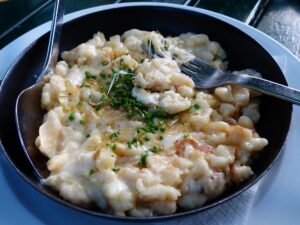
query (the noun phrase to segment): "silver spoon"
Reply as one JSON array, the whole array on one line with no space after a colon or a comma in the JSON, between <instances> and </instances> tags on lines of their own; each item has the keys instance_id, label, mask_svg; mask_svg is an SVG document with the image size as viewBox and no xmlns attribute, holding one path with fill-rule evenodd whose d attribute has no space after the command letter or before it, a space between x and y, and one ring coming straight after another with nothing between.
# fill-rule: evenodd
<instances>
[{"instance_id":1,"label":"silver spoon","mask_svg":"<svg viewBox=\"0 0 300 225\"><path fill-rule=\"evenodd\" d=\"M44 75L53 73L55 65L57 61L59 52L59 44L63 22L64 8L64 0L55 0L54 9L48 46L46 58L42 71L38 77L37 83L22 91L17 98L15 109L15 117L18 134L22 147L36 174L41 179L45 178L50 174L46 166L47 158L35 147L35 140L38 135L39 127L42 123L45 112L40 107L42 89L44 85L45 81L41 81Z\"/></svg>"}]
</instances>

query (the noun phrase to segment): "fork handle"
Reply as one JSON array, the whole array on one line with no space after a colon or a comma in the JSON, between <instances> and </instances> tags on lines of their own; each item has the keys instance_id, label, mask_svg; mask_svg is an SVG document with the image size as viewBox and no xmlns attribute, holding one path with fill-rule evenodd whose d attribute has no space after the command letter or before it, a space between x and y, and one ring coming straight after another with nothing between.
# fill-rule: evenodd
<instances>
[{"instance_id":1,"label":"fork handle","mask_svg":"<svg viewBox=\"0 0 300 225\"><path fill-rule=\"evenodd\" d=\"M296 89L285 86L268 80L247 75L231 75L234 76L235 83L238 84L260 91L266 94L270 95L289 101L297 105L300 105L300 91Z\"/></svg>"}]
</instances>

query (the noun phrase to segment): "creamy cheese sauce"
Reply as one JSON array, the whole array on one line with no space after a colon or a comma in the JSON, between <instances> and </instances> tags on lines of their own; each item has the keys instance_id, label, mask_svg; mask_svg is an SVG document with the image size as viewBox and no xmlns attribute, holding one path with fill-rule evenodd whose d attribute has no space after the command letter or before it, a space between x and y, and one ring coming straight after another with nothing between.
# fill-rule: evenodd
<instances>
[{"instance_id":1,"label":"creamy cheese sauce","mask_svg":"<svg viewBox=\"0 0 300 225\"><path fill-rule=\"evenodd\" d=\"M62 54L63 61L58 62L54 72L44 86L41 99L42 107L48 111L40 128L36 143L41 152L49 158L47 166L51 174L44 182L57 190L62 197L75 204L86 206L96 205L103 210L118 215L142 217L171 214L175 212L178 206L185 209L192 209L201 206L211 199L221 194L234 183L239 183L253 174L250 165L253 154L263 149L268 143L266 139L260 137L255 128L255 124L259 119L259 93L243 87L226 85L212 90L200 91L195 89L194 82L180 71L180 65L196 56L218 68L226 70L226 54L219 44L211 40L204 34L183 33L177 37L164 37L156 32L150 32L135 29L125 32L122 36L117 35L106 39L102 33L96 33L92 39ZM141 44L149 44L165 53L166 58L151 57L141 48ZM256 76L261 76L256 72L250 69L235 73L244 73ZM115 79L110 94L105 95L113 79ZM121 75L116 77L119 70Z\"/></svg>"}]
</instances>

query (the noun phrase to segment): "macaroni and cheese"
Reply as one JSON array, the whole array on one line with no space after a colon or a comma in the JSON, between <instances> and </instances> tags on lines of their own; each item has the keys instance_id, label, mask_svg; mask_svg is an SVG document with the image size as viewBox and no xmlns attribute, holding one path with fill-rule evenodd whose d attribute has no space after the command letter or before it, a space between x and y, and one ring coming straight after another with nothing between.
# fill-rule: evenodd
<instances>
[{"instance_id":1,"label":"macaroni and cheese","mask_svg":"<svg viewBox=\"0 0 300 225\"><path fill-rule=\"evenodd\" d=\"M159 32L150 32L133 29L125 32L122 36L116 35L106 39L103 33L96 33L92 39L71 50L62 53L62 61L58 62L54 72L48 79L43 88L41 99L41 106L48 111L39 130L39 135L36 140L36 145L42 153L49 158L47 165L51 175L45 179L45 183L57 190L63 198L75 204L88 207L94 205L115 215L141 217L171 214L179 207L187 210L199 207L224 192L230 185L241 182L253 174L250 165L254 154L264 148L269 143L256 132L255 124L259 119L259 93L241 86L227 85L208 90L196 90L193 80L180 71L180 65L195 56L223 70L227 69L226 54L218 43L209 40L206 34L183 33L177 37L163 37ZM161 58L149 55L141 46L146 43L164 52L167 57ZM248 69L234 73L244 73L256 76L261 76L257 72ZM111 86L110 94L106 93Z\"/></svg>"}]
</instances>

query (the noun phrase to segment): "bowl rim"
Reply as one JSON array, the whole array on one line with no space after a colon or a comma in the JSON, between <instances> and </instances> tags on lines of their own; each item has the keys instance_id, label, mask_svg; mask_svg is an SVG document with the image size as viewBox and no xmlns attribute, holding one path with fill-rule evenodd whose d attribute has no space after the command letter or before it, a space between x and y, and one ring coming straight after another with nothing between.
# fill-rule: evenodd
<instances>
[{"instance_id":1,"label":"bowl rim","mask_svg":"<svg viewBox=\"0 0 300 225\"><path fill-rule=\"evenodd\" d=\"M36 184L27 177L28 176L16 166L6 151L0 136L0 148L11 165L17 172L20 176L36 190L41 193L49 199L54 201L77 212L82 212L86 214L105 219L133 222L151 222L175 219L185 216L190 216L205 211L234 198L248 189L258 182L274 165L282 153L286 143L290 130L291 122L293 114L293 104L291 107L288 129L285 139L275 158L265 170L259 175L254 178L252 182L246 185L242 188L226 197L215 202L193 209L168 215L145 217L140 217L120 216L102 212L93 211L71 203L61 197L55 196L44 190L39 188ZM110 4L99 6L89 8L70 13L64 16L76 13L83 12L82 14L71 19L67 19L63 24L79 20L87 15L95 14L113 9L139 7L153 7L158 6L160 7L171 8L203 14L208 17L221 21L238 30L246 35L250 38L271 57L282 73L284 75L284 74L276 61L262 45L243 30L225 20L224 18L241 23L243 23L233 18L209 10L183 5L171 3L143 2L135 2L131 3L126 3ZM0 84L0 95L2 94L2 90L11 71L25 54L31 49L31 47L43 37L49 33L49 28L48 31L40 36L29 44L13 61L9 66ZM256 30L256 29L244 23L244 25L250 28ZM284 81L287 84L286 76L283 76ZM262 35L267 36L267 35L258 30ZM91 11L89 13L89 9L96 9ZM41 179L40 183L44 183ZM282 47L286 49L283 45Z\"/></svg>"}]
</instances>

